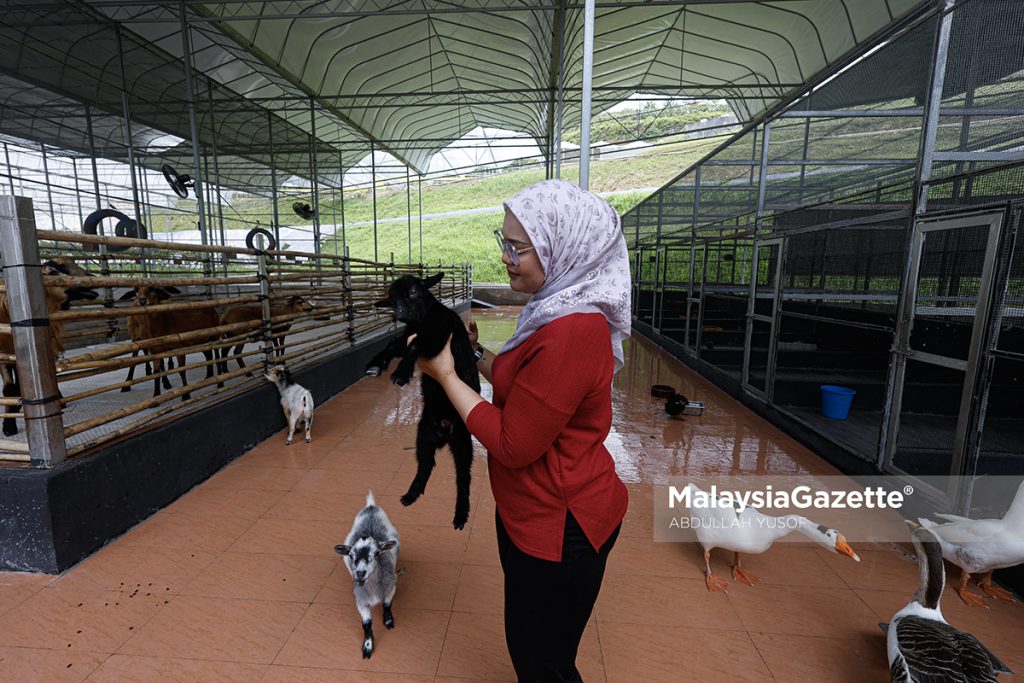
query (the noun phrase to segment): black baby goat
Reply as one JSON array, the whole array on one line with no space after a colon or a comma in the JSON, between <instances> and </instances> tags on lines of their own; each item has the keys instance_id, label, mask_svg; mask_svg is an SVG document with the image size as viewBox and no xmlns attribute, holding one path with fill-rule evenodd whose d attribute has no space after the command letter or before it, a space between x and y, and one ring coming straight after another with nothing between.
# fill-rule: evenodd
<instances>
[{"instance_id":1,"label":"black baby goat","mask_svg":"<svg viewBox=\"0 0 1024 683\"><path fill-rule=\"evenodd\" d=\"M476 361L465 326L457 314L437 300L429 290L444 278L443 272L424 280L408 275L396 279L389 287L389 298L376 302L376 307L393 307L396 319L406 325L406 330L369 362L366 374L378 376L393 358L402 357L391 377L393 383L403 387L411 379L417 357L432 358L441 353L450 335L456 373L460 379L479 393L480 387ZM436 451L447 444L454 458L457 493L453 526L462 530L468 518L473 448L470 434L442 387L431 377L424 375L421 382L423 411L418 424L416 442L417 473L401 503L407 506L415 502L424 492L434 466ZM406 339L415 332L417 338L407 346Z\"/></svg>"}]
</instances>

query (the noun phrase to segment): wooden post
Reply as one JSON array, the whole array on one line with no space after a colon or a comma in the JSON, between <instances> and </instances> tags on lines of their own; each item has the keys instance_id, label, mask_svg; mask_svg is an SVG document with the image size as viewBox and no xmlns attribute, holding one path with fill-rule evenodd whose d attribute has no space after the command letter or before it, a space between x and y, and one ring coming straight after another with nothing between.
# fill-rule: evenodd
<instances>
[{"instance_id":1,"label":"wooden post","mask_svg":"<svg viewBox=\"0 0 1024 683\"><path fill-rule=\"evenodd\" d=\"M28 198L1 196L0 201L0 252L3 258L4 273L16 360L16 373L20 385L31 464L36 467L51 467L61 464L66 457L66 449L53 350L51 343L51 330L41 269L32 201Z\"/></svg>"}]
</instances>

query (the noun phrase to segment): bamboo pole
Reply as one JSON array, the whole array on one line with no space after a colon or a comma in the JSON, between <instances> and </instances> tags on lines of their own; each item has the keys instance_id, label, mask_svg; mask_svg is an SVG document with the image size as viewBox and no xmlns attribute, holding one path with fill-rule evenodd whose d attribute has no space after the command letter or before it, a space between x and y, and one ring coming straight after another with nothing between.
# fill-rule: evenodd
<instances>
[{"instance_id":1,"label":"bamboo pole","mask_svg":"<svg viewBox=\"0 0 1024 683\"><path fill-rule=\"evenodd\" d=\"M29 446L27 442L18 441L10 439L4 439L0 438L0 449L17 453L22 453L29 454Z\"/></svg>"},{"instance_id":2,"label":"bamboo pole","mask_svg":"<svg viewBox=\"0 0 1024 683\"><path fill-rule=\"evenodd\" d=\"M44 284L65 287L133 287L140 285L155 287L201 285L259 284L256 275L248 276L216 277L120 277L80 276L65 276L45 276Z\"/></svg>"},{"instance_id":3,"label":"bamboo pole","mask_svg":"<svg viewBox=\"0 0 1024 683\"><path fill-rule=\"evenodd\" d=\"M237 332L246 331L255 327L258 321L245 321L208 329L179 333L135 341L114 346L93 353L80 355L67 362L58 365L58 370L63 372L81 367L89 367L97 362L107 360L126 353L132 353L136 351L144 351L155 346L207 338L217 333ZM159 353L153 357L162 357ZM172 355L178 351L171 351Z\"/></svg>"},{"instance_id":4,"label":"bamboo pole","mask_svg":"<svg viewBox=\"0 0 1024 683\"><path fill-rule=\"evenodd\" d=\"M247 379L230 386L226 386L222 389L167 406L156 413L146 416L112 432L99 436L88 442L69 448L69 455L79 455L95 447L120 438L165 415L172 412L180 412L179 418L196 412L202 408L197 405L214 397L219 397L224 400L251 390L254 379Z\"/></svg>"},{"instance_id":5,"label":"bamboo pole","mask_svg":"<svg viewBox=\"0 0 1024 683\"><path fill-rule=\"evenodd\" d=\"M258 295L247 295L245 296L221 299L212 299L179 303L148 305L144 307L134 306L122 306L111 309L92 309L77 311L58 311L50 314L50 320L56 322L65 322L75 320L92 320L110 318L119 318L134 315L145 315L166 312L212 308L250 302L258 300Z\"/></svg>"},{"instance_id":6,"label":"bamboo pole","mask_svg":"<svg viewBox=\"0 0 1024 683\"><path fill-rule=\"evenodd\" d=\"M169 390L160 395L107 413L81 422L66 426L64 432L66 439L78 434L121 418L129 416L180 397L187 393L193 393L201 389L244 374L250 369L243 368L238 370L212 377L181 387Z\"/></svg>"},{"instance_id":7,"label":"bamboo pole","mask_svg":"<svg viewBox=\"0 0 1024 683\"><path fill-rule=\"evenodd\" d=\"M65 231L38 230L39 240L49 240L62 243L106 245L110 246L137 247L152 250L158 250L162 249L178 252L223 253L254 255L254 251L243 247L215 246L169 242L146 239L94 235ZM140 257L120 257L126 260L140 260Z\"/></svg>"}]
</instances>

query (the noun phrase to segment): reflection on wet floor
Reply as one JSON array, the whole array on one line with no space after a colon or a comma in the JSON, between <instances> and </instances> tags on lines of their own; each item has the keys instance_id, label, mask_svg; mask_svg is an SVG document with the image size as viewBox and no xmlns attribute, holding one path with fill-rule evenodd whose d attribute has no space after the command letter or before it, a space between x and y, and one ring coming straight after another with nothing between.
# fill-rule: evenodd
<instances>
[{"instance_id":1,"label":"reflection on wet floor","mask_svg":"<svg viewBox=\"0 0 1024 683\"><path fill-rule=\"evenodd\" d=\"M408 508L398 503L417 470L412 450L421 406L417 382L398 388L385 377L365 378L318 408L312 443L284 446L284 433L276 434L200 485L59 577L0 572L0 681L253 680L447 683L516 680L504 643L502 587L485 453L478 444L471 489L470 523L462 532L451 529L455 477L451 458L442 451L425 496ZM743 566L763 579L754 587L730 583L728 595L706 590L702 552L696 544L654 542L654 483L673 477L699 478L730 474L835 475L836 470L648 342L633 337L626 345L627 363L613 382L613 428L607 442L629 491L630 504L576 662L587 683L743 681L889 681L885 640L878 625L906 604L918 584L917 565L885 544L854 545L861 563L808 543L778 543L768 552L743 558ZM349 529L370 488L401 534L400 575L394 606L396 629L375 629L377 650L371 660L361 659L362 628L354 604L351 579L333 549ZM947 587L941 608L951 624L973 633L1014 670L1024 670L1024 607L988 600L989 609L969 608ZM518 308L475 311L483 344L496 352L514 330ZM653 383L667 384L707 406L703 415L671 419L648 391ZM712 569L728 577L727 554L715 552ZM865 515L837 516L844 530L864 521Z\"/></svg>"},{"instance_id":2,"label":"reflection on wet floor","mask_svg":"<svg viewBox=\"0 0 1024 683\"><path fill-rule=\"evenodd\" d=\"M625 342L626 364L613 381L613 423L606 445L614 457L620 477L630 483L659 483L670 477L716 474L777 474L838 473L794 441L777 430L645 339L634 336ZM496 351L514 333L519 307L499 307L473 312L484 346ZM703 415L671 417L664 412L664 400L651 397L650 386L654 384L668 384L691 399L707 403Z\"/></svg>"}]
</instances>

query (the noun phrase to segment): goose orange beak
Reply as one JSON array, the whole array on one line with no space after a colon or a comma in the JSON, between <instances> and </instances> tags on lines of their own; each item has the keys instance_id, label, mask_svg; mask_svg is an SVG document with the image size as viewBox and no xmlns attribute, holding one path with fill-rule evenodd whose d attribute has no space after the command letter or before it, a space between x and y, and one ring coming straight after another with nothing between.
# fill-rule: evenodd
<instances>
[{"instance_id":1,"label":"goose orange beak","mask_svg":"<svg viewBox=\"0 0 1024 683\"><path fill-rule=\"evenodd\" d=\"M835 548L836 552L847 556L858 562L860 561L860 558L847 542L844 536L841 533L836 540Z\"/></svg>"}]
</instances>

